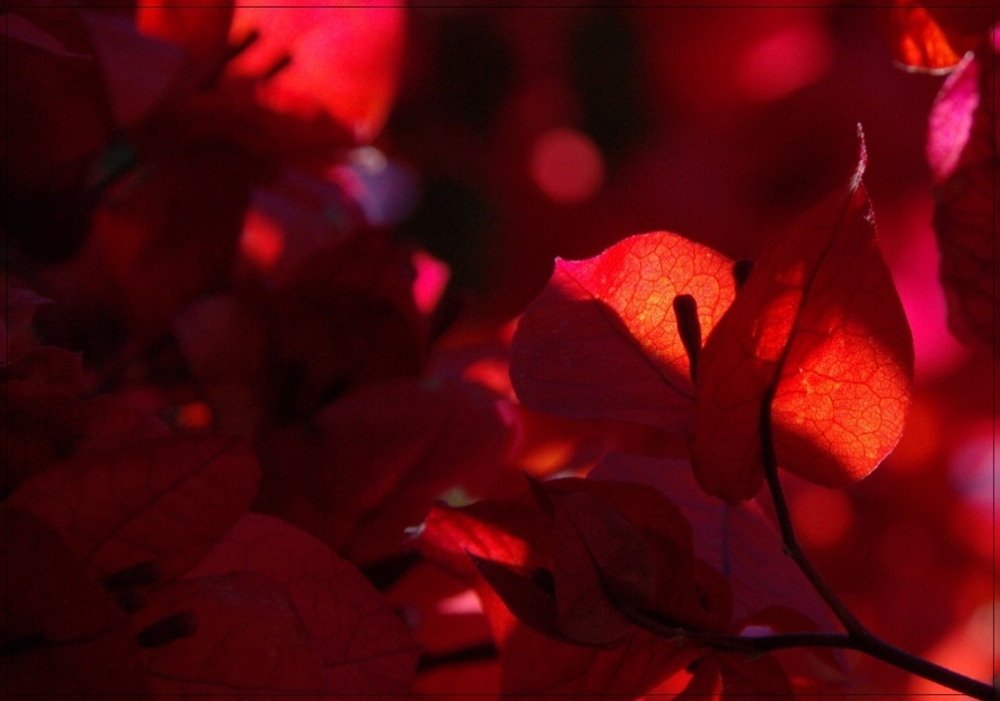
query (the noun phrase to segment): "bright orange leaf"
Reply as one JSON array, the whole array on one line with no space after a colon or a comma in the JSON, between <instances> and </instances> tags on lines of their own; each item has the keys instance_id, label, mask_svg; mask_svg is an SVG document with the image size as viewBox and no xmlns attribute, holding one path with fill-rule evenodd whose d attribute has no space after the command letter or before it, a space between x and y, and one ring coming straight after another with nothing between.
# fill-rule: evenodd
<instances>
[{"instance_id":1,"label":"bright orange leaf","mask_svg":"<svg viewBox=\"0 0 1000 701\"><path fill-rule=\"evenodd\" d=\"M990 6L976 5L966 2L955 2L953 7L947 2L927 2L919 0L896 0L894 7L887 11L886 27L891 51L895 60L904 67L911 70L935 73L947 72L957 65L967 51L973 49L992 22L992 14Z\"/></svg>"},{"instance_id":2,"label":"bright orange leaf","mask_svg":"<svg viewBox=\"0 0 1000 701\"><path fill-rule=\"evenodd\" d=\"M694 394L689 362L673 307L674 298L685 293L695 298L702 336L709 332L735 297L732 261L713 250L671 233L657 232L627 238L593 258L581 261L558 260L552 279L539 297L527 309L518 326L512 343L511 380L520 401L530 408L576 418L629 420L683 433L690 429Z\"/></svg>"},{"instance_id":3,"label":"bright orange leaf","mask_svg":"<svg viewBox=\"0 0 1000 701\"><path fill-rule=\"evenodd\" d=\"M858 167L846 187L833 194L801 218L756 267L730 309L707 341L701 355L694 433L691 446L695 477L707 492L733 502L749 499L759 491L764 479L763 445L768 436L762 429L768 421L778 466L816 483L840 487L868 475L899 441L910 396L913 367L912 338L898 295L877 246L870 202L861 180L866 161L863 139Z\"/></svg>"}]
</instances>

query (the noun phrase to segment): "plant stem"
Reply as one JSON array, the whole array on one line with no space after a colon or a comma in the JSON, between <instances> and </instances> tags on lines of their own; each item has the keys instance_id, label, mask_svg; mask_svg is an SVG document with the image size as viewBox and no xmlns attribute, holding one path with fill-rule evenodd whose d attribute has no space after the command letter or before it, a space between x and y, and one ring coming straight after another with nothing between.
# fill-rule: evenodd
<instances>
[{"instance_id":1,"label":"plant stem","mask_svg":"<svg viewBox=\"0 0 1000 701\"><path fill-rule=\"evenodd\" d=\"M821 646L856 650L906 671L977 699L989 700L998 698L995 687L965 676L899 649L875 636L861 623L840 599L808 559L797 539L779 476L771 423L771 407L774 391L773 387L765 396L760 419L761 440L765 475L776 513L782 540L786 551L846 629L847 634L798 634L767 636L748 639L755 642L753 649L762 652L789 647Z\"/></svg>"},{"instance_id":2,"label":"plant stem","mask_svg":"<svg viewBox=\"0 0 1000 701\"><path fill-rule=\"evenodd\" d=\"M827 648L855 650L971 697L985 701L997 698L994 687L965 676L899 649L868 633L863 639L852 634L836 633L808 632L755 636L747 636L691 630L680 627L674 622L667 622L650 613L632 609L622 611L637 625L662 637L703 645L715 650L753 654L761 654L789 648Z\"/></svg>"}]
</instances>

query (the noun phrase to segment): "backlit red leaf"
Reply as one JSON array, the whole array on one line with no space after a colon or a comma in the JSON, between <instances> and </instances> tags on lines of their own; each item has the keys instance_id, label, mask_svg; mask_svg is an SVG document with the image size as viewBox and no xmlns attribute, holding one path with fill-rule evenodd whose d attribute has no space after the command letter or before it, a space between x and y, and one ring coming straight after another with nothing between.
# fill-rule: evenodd
<instances>
[{"instance_id":1,"label":"backlit red leaf","mask_svg":"<svg viewBox=\"0 0 1000 701\"><path fill-rule=\"evenodd\" d=\"M877 246L870 202L861 180L866 158L862 141L860 162L850 182L801 218L755 268L731 308L708 339L702 352L691 457L696 478L707 492L733 502L749 499L758 492L764 480L762 424L769 424L778 465L813 482L833 487L846 485L869 474L895 445L901 434L909 400L913 369L912 338L898 295Z\"/></svg>"},{"instance_id":2,"label":"backlit red leaf","mask_svg":"<svg viewBox=\"0 0 1000 701\"><path fill-rule=\"evenodd\" d=\"M542 551L552 542L546 532L546 518L533 498L523 495L509 500L482 502L460 509L435 507L425 522L416 544L424 554L476 586L500 651L502 699L544 699L555 695L604 696L619 698L639 698L703 653L702 649L651 634L633 626L610 650L561 642L519 622L500 599L517 594L499 581L492 568L487 579L499 584L500 594L485 582L468 555L472 553L509 566L503 569L509 576L524 571L519 587L525 587L526 574L547 563ZM519 603L540 602L537 590L520 598Z\"/></svg>"},{"instance_id":3,"label":"backlit red leaf","mask_svg":"<svg viewBox=\"0 0 1000 701\"><path fill-rule=\"evenodd\" d=\"M257 97L273 110L311 118L318 112L325 112L351 130L359 141L370 141L384 124L395 93L405 27L405 7L361 3L353 7L333 7L317 0L310 0L276 11L274 7L255 7L253 2L237 2L231 36L235 43L242 42L251 31L257 31L260 37L227 67L230 73L239 76L262 76L279 67L268 79L260 82Z\"/></svg>"},{"instance_id":4,"label":"backlit red leaf","mask_svg":"<svg viewBox=\"0 0 1000 701\"><path fill-rule=\"evenodd\" d=\"M257 514L246 514L188 577L205 577L243 571L258 573L283 586L322 660L324 687L339 698L352 698L350 694L381 695L406 692L415 668L419 651L404 624L389 607L388 603L354 567L334 554L329 547L302 531L276 518Z\"/></svg>"},{"instance_id":5,"label":"backlit red leaf","mask_svg":"<svg viewBox=\"0 0 1000 701\"><path fill-rule=\"evenodd\" d=\"M965 53L975 47L979 40L979 35L986 32L991 23L991 7L961 2L928 2L920 0L896 0L895 6L888 10L886 19L889 43L895 60L908 69L939 73L947 71L957 65Z\"/></svg>"},{"instance_id":6,"label":"backlit red leaf","mask_svg":"<svg viewBox=\"0 0 1000 701\"><path fill-rule=\"evenodd\" d=\"M672 305L676 295L689 294L695 299L702 337L708 335L736 294L731 261L708 248L671 233L658 232L627 238L596 257L582 261L557 260L554 275L539 297L529 306L519 324L512 343L511 378L519 399L530 408L572 417L627 420L682 432L690 429L694 392L688 358Z\"/></svg>"},{"instance_id":7,"label":"backlit red leaf","mask_svg":"<svg viewBox=\"0 0 1000 701\"><path fill-rule=\"evenodd\" d=\"M226 435L178 435L132 443L112 451L82 453L24 481L11 497L9 502L52 526L81 558L100 575L107 575L143 562L154 561L166 576L181 574L195 565L244 513L256 491L259 469L246 443Z\"/></svg>"}]
</instances>

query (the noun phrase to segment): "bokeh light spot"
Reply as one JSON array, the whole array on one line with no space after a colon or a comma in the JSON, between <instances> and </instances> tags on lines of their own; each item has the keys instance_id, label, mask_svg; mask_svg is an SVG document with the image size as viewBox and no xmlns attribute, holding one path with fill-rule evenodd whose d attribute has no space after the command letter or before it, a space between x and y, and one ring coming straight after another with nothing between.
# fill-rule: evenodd
<instances>
[{"instance_id":1,"label":"bokeh light spot","mask_svg":"<svg viewBox=\"0 0 1000 701\"><path fill-rule=\"evenodd\" d=\"M243 229L239 243L240 254L264 271L270 270L278 261L284 252L285 244L285 237L283 232L277 224L253 209L249 209L245 217Z\"/></svg>"},{"instance_id":2,"label":"bokeh light spot","mask_svg":"<svg viewBox=\"0 0 1000 701\"><path fill-rule=\"evenodd\" d=\"M595 144L585 135L573 129L557 128L543 133L533 144L530 159L530 174L537 186L552 200L566 204L581 202L591 198L600 188L604 179L604 164L602 156Z\"/></svg>"},{"instance_id":3,"label":"bokeh light spot","mask_svg":"<svg viewBox=\"0 0 1000 701\"><path fill-rule=\"evenodd\" d=\"M765 37L751 46L743 56L738 73L738 87L747 98L763 102L781 99L819 79L829 68L832 58L831 42L825 30L819 27L807 25L796 25Z\"/></svg>"}]
</instances>

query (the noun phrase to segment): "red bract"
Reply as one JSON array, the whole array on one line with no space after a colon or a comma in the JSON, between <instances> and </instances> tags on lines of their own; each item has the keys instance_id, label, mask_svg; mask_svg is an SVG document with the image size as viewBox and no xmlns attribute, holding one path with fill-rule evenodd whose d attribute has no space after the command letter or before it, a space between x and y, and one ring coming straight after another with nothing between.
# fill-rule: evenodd
<instances>
[{"instance_id":1,"label":"red bract","mask_svg":"<svg viewBox=\"0 0 1000 701\"><path fill-rule=\"evenodd\" d=\"M256 507L297 524L356 562L368 562L399 553L406 529L419 523L434 500L458 485L471 494L482 495L495 477L504 441L503 429L490 400L457 383L437 380L381 383L353 392L321 409L306 426L270 429L260 433L255 444L263 464L265 476Z\"/></svg>"},{"instance_id":2,"label":"red bract","mask_svg":"<svg viewBox=\"0 0 1000 701\"><path fill-rule=\"evenodd\" d=\"M501 653L505 694L577 693L618 693L635 697L650 690L700 654L698 647L683 646L636 628L629 619L640 611L702 630L724 630L731 613L728 588L717 571L694 558L689 525L668 498L642 485L568 479L534 484L531 494L503 501L482 502L462 509L434 508L423 526L416 546L429 557L477 586Z\"/></svg>"},{"instance_id":3,"label":"red bract","mask_svg":"<svg viewBox=\"0 0 1000 701\"><path fill-rule=\"evenodd\" d=\"M0 327L0 338L6 341L3 384L6 399L0 405L0 435L6 448L6 461L2 469L7 489L12 490L25 478L41 472L54 462L88 450L113 448L124 442L165 433L167 428L154 417L139 414L105 396L86 398L80 396L84 364L80 355L51 345L42 345L31 335L30 326L36 308L47 301L28 291L14 288L6 291L5 322Z\"/></svg>"},{"instance_id":4,"label":"red bract","mask_svg":"<svg viewBox=\"0 0 1000 701\"><path fill-rule=\"evenodd\" d=\"M232 3L220 3L215 0L205 0L190 2L138 0L135 23L140 33L182 46L187 54L188 61L204 70L209 70L218 66L227 47L227 41L233 14Z\"/></svg>"},{"instance_id":5,"label":"red bract","mask_svg":"<svg viewBox=\"0 0 1000 701\"><path fill-rule=\"evenodd\" d=\"M250 2L238 2L232 28L232 40L238 44L254 31L259 36L249 48L228 65L228 74L235 76L269 76L257 86L257 98L269 108L309 119L320 113L325 113L343 125L361 141L370 141L382 127L395 93L405 25L405 8L384 6L332 7L313 1L278 10L281 6L256 7Z\"/></svg>"},{"instance_id":6,"label":"red bract","mask_svg":"<svg viewBox=\"0 0 1000 701\"><path fill-rule=\"evenodd\" d=\"M933 72L945 72L955 67L966 52L974 48L980 40L980 36L992 23L992 9L983 5L976 6L961 2L925 2L921 0L896 0L895 6L887 10L885 21L891 50L895 59L907 69Z\"/></svg>"},{"instance_id":7,"label":"red bract","mask_svg":"<svg viewBox=\"0 0 1000 701\"><path fill-rule=\"evenodd\" d=\"M222 694L236 698L251 698L257 694L320 693L324 691L322 657L311 641L284 586L257 572L240 571L218 576L173 581L157 588L132 621L137 638L144 649L143 658L155 691L161 694Z\"/></svg>"},{"instance_id":8,"label":"red bract","mask_svg":"<svg viewBox=\"0 0 1000 701\"><path fill-rule=\"evenodd\" d=\"M861 180L866 158L863 142L859 164L849 183L801 218L758 264L728 312L703 348L691 452L695 476L706 491L734 503L756 495L764 481L764 442L772 440L777 463L786 470L826 486L842 486L868 475L895 445L902 432L913 373L913 350L909 328L891 278L877 247L871 206Z\"/></svg>"},{"instance_id":9,"label":"red bract","mask_svg":"<svg viewBox=\"0 0 1000 701\"><path fill-rule=\"evenodd\" d=\"M154 562L165 576L181 574L196 564L243 514L255 494L259 467L244 443L227 435L177 435L134 443L116 450L80 454L22 482L8 502L49 524L94 572L106 576L144 562Z\"/></svg>"},{"instance_id":10,"label":"red bract","mask_svg":"<svg viewBox=\"0 0 1000 701\"><path fill-rule=\"evenodd\" d=\"M671 233L659 232L628 238L594 258L583 261L557 261L553 278L537 300L527 308L512 342L511 379L520 400L529 407L571 417L630 420L684 433L691 427L694 392L688 357L672 306L677 295L690 294L697 302L697 316L704 334L710 332L736 295L731 261L711 249Z\"/></svg>"},{"instance_id":11,"label":"red bract","mask_svg":"<svg viewBox=\"0 0 1000 701\"><path fill-rule=\"evenodd\" d=\"M217 581L220 575L255 573L280 586L295 612L288 619L304 625L312 648L303 658L309 660L318 653L322 670L320 677L322 689L341 698L405 693L413 675L419 651L406 628L385 601L354 567L338 557L325 545L303 532L275 518L248 513L188 576L197 582ZM277 642L264 639L243 641L252 645L278 649ZM246 619L254 614L242 613Z\"/></svg>"},{"instance_id":12,"label":"red bract","mask_svg":"<svg viewBox=\"0 0 1000 701\"><path fill-rule=\"evenodd\" d=\"M668 496L680 509L691 524L696 555L726 575L733 595L734 618L741 619L766 607L780 605L797 610L827 630L836 630L826 605L784 551L776 527L768 520L755 500L737 504L729 504L704 494L693 478L689 466L680 461L616 453L605 456L587 477L594 479L645 484Z\"/></svg>"},{"instance_id":13,"label":"red bract","mask_svg":"<svg viewBox=\"0 0 1000 701\"><path fill-rule=\"evenodd\" d=\"M0 507L0 594L6 603L5 615L0 625L4 658L4 689L7 694L20 695L50 694L60 698L75 694L111 695L148 693L147 682L139 661L139 649L132 637L127 618L115 605L111 596L94 581L79 558L50 527L29 514L5 504Z\"/></svg>"},{"instance_id":14,"label":"red bract","mask_svg":"<svg viewBox=\"0 0 1000 701\"><path fill-rule=\"evenodd\" d=\"M928 157L937 188L934 224L941 253L941 282L944 287L949 311L949 326L956 337L964 343L997 349L993 342L996 323L995 292L993 277L997 261L995 234L994 208L998 193L995 176L998 160L995 152L998 124L993 103L996 90L995 55L993 41L983 41L974 57L967 58L948 79L938 96L931 114L928 138Z\"/></svg>"},{"instance_id":15,"label":"red bract","mask_svg":"<svg viewBox=\"0 0 1000 701\"><path fill-rule=\"evenodd\" d=\"M756 267L730 307L737 281L748 269L709 250L671 234L657 233L625 240L591 261L558 265L551 283L523 317L513 341L511 374L520 399L530 407L578 416L634 420L691 435L692 464L698 481L707 492L735 503L756 495L764 480L763 438L771 429L779 466L821 484L839 487L868 475L894 446L901 434L913 369L912 339L899 299L876 244L870 205L861 180L866 158L863 145L858 167L849 183L803 217ZM696 376L696 392L687 375ZM709 336L700 349L702 331ZM694 372L688 357L698 360Z\"/></svg>"}]
</instances>

